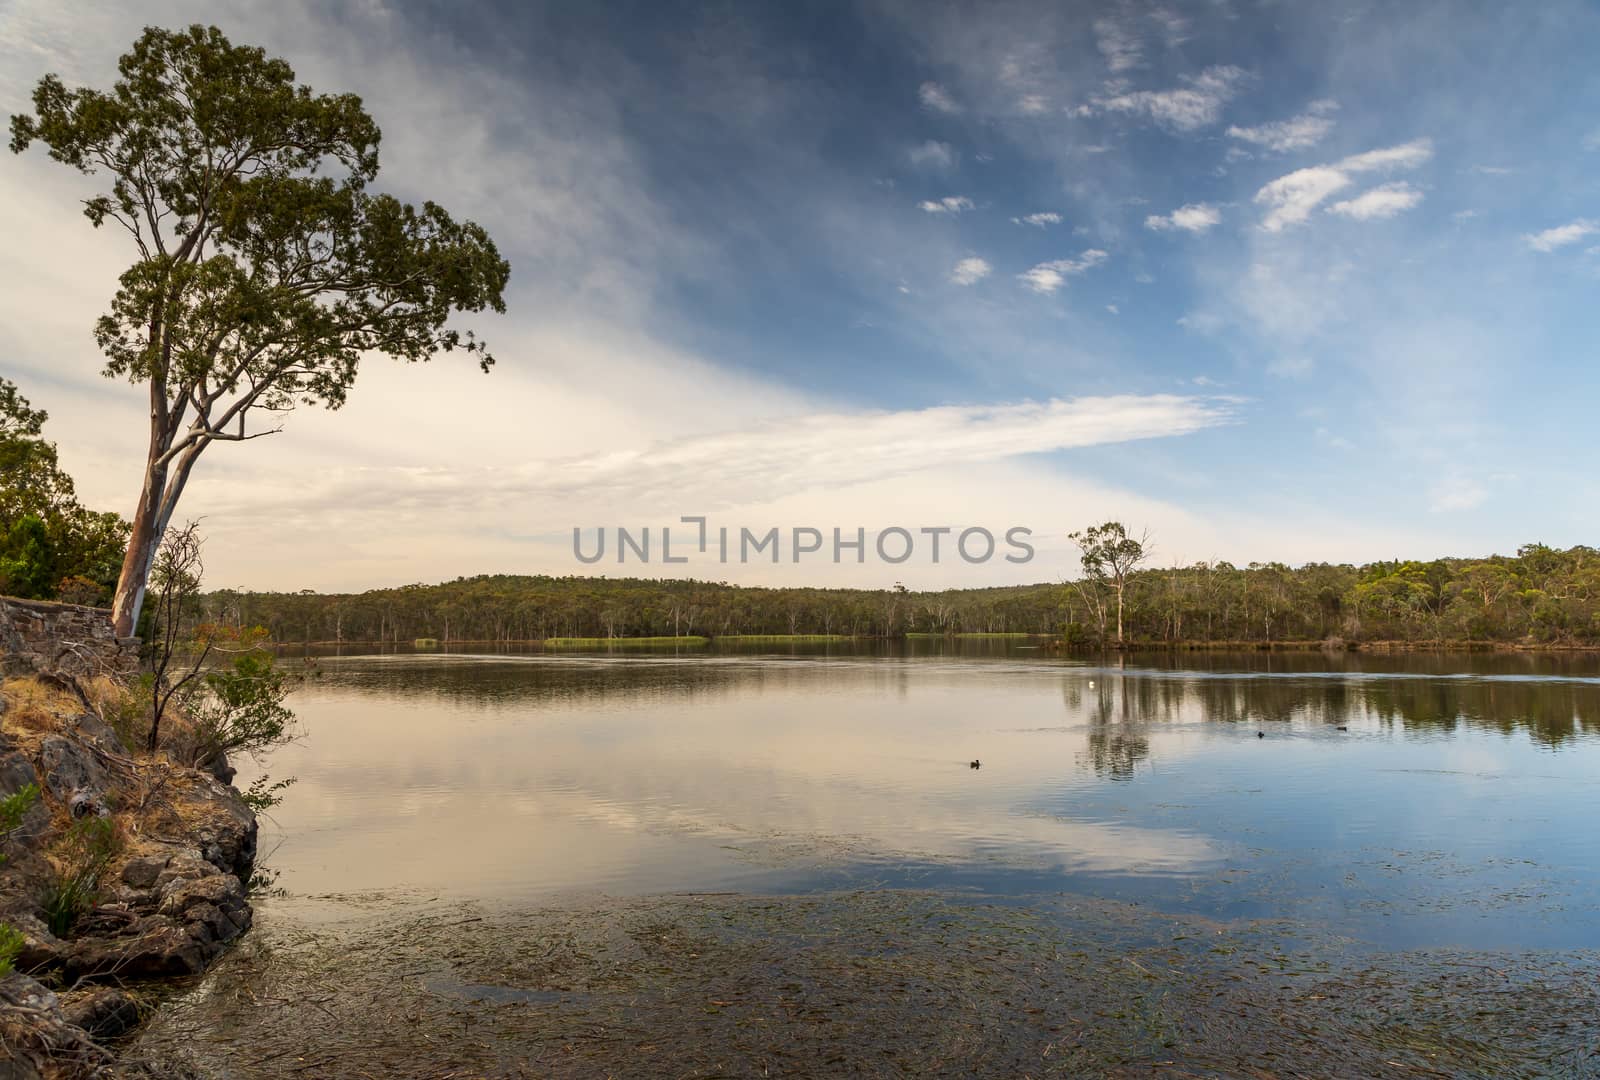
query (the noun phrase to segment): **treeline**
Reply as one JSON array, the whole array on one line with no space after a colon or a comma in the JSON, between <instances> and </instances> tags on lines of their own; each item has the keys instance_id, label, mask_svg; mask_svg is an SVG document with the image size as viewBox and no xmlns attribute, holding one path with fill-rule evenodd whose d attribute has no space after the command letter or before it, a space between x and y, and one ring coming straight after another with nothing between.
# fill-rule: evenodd
<instances>
[{"instance_id":1,"label":"treeline","mask_svg":"<svg viewBox=\"0 0 1600 1080\"><path fill-rule=\"evenodd\" d=\"M1073 583L933 591L742 587L697 581L498 575L352 594L213 592L204 599L210 617L233 623L265 625L277 641L409 642L417 638L498 643L550 638L760 634L831 634L896 637L908 634L1044 633L1084 647L1115 642L1113 583L1090 575ZM1186 567L1134 569L1124 582L1124 640L1129 644L1426 641L1600 646L1600 552L1583 546L1560 550L1534 543L1512 555L1475 559L1309 565L1202 563Z\"/></svg>"},{"instance_id":2,"label":"treeline","mask_svg":"<svg viewBox=\"0 0 1600 1080\"><path fill-rule=\"evenodd\" d=\"M95 604L108 602L122 564L129 526L118 514L87 509L78 502L71 477L61 468L55 445L43 437L42 431L49 414L33 407L12 382L0 376L0 593L28 598Z\"/></svg>"}]
</instances>

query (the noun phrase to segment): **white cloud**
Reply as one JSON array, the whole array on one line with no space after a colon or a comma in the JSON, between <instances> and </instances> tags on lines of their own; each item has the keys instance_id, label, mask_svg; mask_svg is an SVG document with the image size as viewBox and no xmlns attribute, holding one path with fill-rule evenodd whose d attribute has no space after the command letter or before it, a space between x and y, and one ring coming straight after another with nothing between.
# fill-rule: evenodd
<instances>
[{"instance_id":1,"label":"white cloud","mask_svg":"<svg viewBox=\"0 0 1600 1080\"><path fill-rule=\"evenodd\" d=\"M1338 109L1337 101L1323 100L1312 103L1305 112L1288 120L1272 122L1252 127L1231 126L1226 130L1229 136L1280 153L1310 147L1321 141L1333 125L1332 113Z\"/></svg>"},{"instance_id":2,"label":"white cloud","mask_svg":"<svg viewBox=\"0 0 1600 1080\"><path fill-rule=\"evenodd\" d=\"M989 276L993 270L991 264L981 257L968 257L959 261L954 268L949 279L955 284L963 286L969 286Z\"/></svg>"},{"instance_id":3,"label":"white cloud","mask_svg":"<svg viewBox=\"0 0 1600 1080\"><path fill-rule=\"evenodd\" d=\"M1143 57L1142 45L1137 36L1121 21L1111 18L1101 18L1094 23L1096 43L1110 71L1119 73L1141 65Z\"/></svg>"},{"instance_id":4,"label":"white cloud","mask_svg":"<svg viewBox=\"0 0 1600 1080\"><path fill-rule=\"evenodd\" d=\"M1204 203L1185 205L1167 215L1149 215L1145 220L1145 226L1150 229L1160 231L1176 229L1194 233L1203 233L1221 222L1220 212L1215 206Z\"/></svg>"},{"instance_id":5,"label":"white cloud","mask_svg":"<svg viewBox=\"0 0 1600 1080\"><path fill-rule=\"evenodd\" d=\"M1063 220L1062 214L1051 211L1037 212L1020 217L1013 217L1011 222L1021 225L1029 225L1041 228L1061 224Z\"/></svg>"},{"instance_id":6,"label":"white cloud","mask_svg":"<svg viewBox=\"0 0 1600 1080\"><path fill-rule=\"evenodd\" d=\"M1017 277L1034 293L1045 294L1054 293L1066 283L1066 277L1080 275L1104 261L1108 256L1107 252L1096 249L1088 249L1075 259L1055 260L1038 264Z\"/></svg>"},{"instance_id":7,"label":"white cloud","mask_svg":"<svg viewBox=\"0 0 1600 1080\"><path fill-rule=\"evenodd\" d=\"M1423 198L1423 192L1402 181L1384 184L1369 190L1354 198L1336 203L1328 208L1329 212L1361 221L1390 218L1417 205Z\"/></svg>"},{"instance_id":8,"label":"white cloud","mask_svg":"<svg viewBox=\"0 0 1600 1080\"><path fill-rule=\"evenodd\" d=\"M1118 112L1145 115L1162 125L1181 131L1191 131L1216 122L1224 105L1236 94L1238 86L1247 76L1242 69L1229 65L1208 67L1197 76L1185 77L1185 86L1163 91L1125 91L1095 98L1088 106L1079 107L1079 113Z\"/></svg>"},{"instance_id":9,"label":"white cloud","mask_svg":"<svg viewBox=\"0 0 1600 1080\"><path fill-rule=\"evenodd\" d=\"M937 200L926 200L918 204L918 208L928 213L935 214L957 214L975 209L975 205L971 199L965 196L947 196Z\"/></svg>"},{"instance_id":10,"label":"white cloud","mask_svg":"<svg viewBox=\"0 0 1600 1080\"><path fill-rule=\"evenodd\" d=\"M1524 238L1529 247L1537 251L1548 253L1577 242L1588 236L1600 232L1600 222L1593 219L1577 219L1565 225L1551 228L1535 234L1528 234Z\"/></svg>"},{"instance_id":11,"label":"white cloud","mask_svg":"<svg viewBox=\"0 0 1600 1080\"><path fill-rule=\"evenodd\" d=\"M1040 94L1024 94L1017 102L1017 110L1027 115L1038 115L1049 111L1049 103L1047 98Z\"/></svg>"},{"instance_id":12,"label":"white cloud","mask_svg":"<svg viewBox=\"0 0 1600 1080\"><path fill-rule=\"evenodd\" d=\"M1105 310L1112 315L1120 315L1120 310L1118 305L1112 304L1105 305Z\"/></svg>"},{"instance_id":13,"label":"white cloud","mask_svg":"<svg viewBox=\"0 0 1600 1080\"><path fill-rule=\"evenodd\" d=\"M1430 510L1434 512L1447 512L1473 509L1482 504L1488 496L1487 490L1471 478L1460 474L1444 478L1433 485L1430 491Z\"/></svg>"},{"instance_id":14,"label":"white cloud","mask_svg":"<svg viewBox=\"0 0 1600 1080\"><path fill-rule=\"evenodd\" d=\"M929 81L922 84L919 90L919 99L925 108L948 114L960 112L960 106L941 85L935 82Z\"/></svg>"},{"instance_id":15,"label":"white cloud","mask_svg":"<svg viewBox=\"0 0 1600 1080\"><path fill-rule=\"evenodd\" d=\"M1255 202L1268 208L1261 226L1269 232L1279 231L1288 226L1303 223L1323 201L1352 184L1354 175L1368 172L1415 168L1432 158L1431 140L1423 138L1407 143L1351 156L1333 164L1307 167L1278 178L1263 186L1254 197Z\"/></svg>"},{"instance_id":16,"label":"white cloud","mask_svg":"<svg viewBox=\"0 0 1600 1080\"><path fill-rule=\"evenodd\" d=\"M956 155L949 143L933 140L929 140L909 149L908 156L914 167L947 170L955 164Z\"/></svg>"}]
</instances>

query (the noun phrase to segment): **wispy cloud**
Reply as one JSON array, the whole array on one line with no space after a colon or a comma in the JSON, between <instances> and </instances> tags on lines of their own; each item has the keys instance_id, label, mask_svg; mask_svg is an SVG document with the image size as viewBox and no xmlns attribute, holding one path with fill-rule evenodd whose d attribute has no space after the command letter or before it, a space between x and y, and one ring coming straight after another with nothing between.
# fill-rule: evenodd
<instances>
[{"instance_id":1,"label":"wispy cloud","mask_svg":"<svg viewBox=\"0 0 1600 1080\"><path fill-rule=\"evenodd\" d=\"M1119 395L984 405L947 406L917 410L812 414L749 429L532 466L519 482L532 494L656 491L664 484L680 486L693 476L693 487L718 499L764 497L774 491L852 484L959 462L965 464L1129 440L1182 435L1231 421L1234 404L1227 399L1170 395Z\"/></svg>"},{"instance_id":2,"label":"wispy cloud","mask_svg":"<svg viewBox=\"0 0 1600 1080\"><path fill-rule=\"evenodd\" d=\"M933 140L929 140L908 150L908 156L914 167L947 170L955 165L956 155L950 143Z\"/></svg>"},{"instance_id":3,"label":"wispy cloud","mask_svg":"<svg viewBox=\"0 0 1600 1080\"><path fill-rule=\"evenodd\" d=\"M1268 208L1261 226L1271 233L1305 222L1313 211L1328 198L1354 183L1354 176L1368 172L1415 168L1429 161L1433 154L1431 140L1422 138L1404 144L1353 155L1333 164L1308 167L1275 179L1261 188L1253 198L1256 203Z\"/></svg>"},{"instance_id":4,"label":"wispy cloud","mask_svg":"<svg viewBox=\"0 0 1600 1080\"><path fill-rule=\"evenodd\" d=\"M1352 199L1338 202L1329 207L1329 212L1362 221L1391 218L1402 212L1415 206L1423 200L1423 193L1406 182L1401 181L1384 184L1369 190Z\"/></svg>"},{"instance_id":5,"label":"wispy cloud","mask_svg":"<svg viewBox=\"0 0 1600 1080\"><path fill-rule=\"evenodd\" d=\"M1458 474L1443 478L1434 484L1430 490L1430 510L1434 512L1447 512L1473 509L1482 504L1488 497L1488 491L1474 479Z\"/></svg>"},{"instance_id":6,"label":"wispy cloud","mask_svg":"<svg viewBox=\"0 0 1600 1080\"><path fill-rule=\"evenodd\" d=\"M1097 46L1111 72L1120 73L1139 66L1144 58L1142 44L1137 35L1120 20L1112 18L1102 18L1095 21L1094 30Z\"/></svg>"},{"instance_id":7,"label":"wispy cloud","mask_svg":"<svg viewBox=\"0 0 1600 1080\"><path fill-rule=\"evenodd\" d=\"M1025 286L1035 293L1044 294L1054 293L1064 285L1068 277L1080 275L1103 262L1108 256L1107 252L1097 249L1088 249L1075 259L1055 260L1038 264L1018 276Z\"/></svg>"},{"instance_id":8,"label":"wispy cloud","mask_svg":"<svg viewBox=\"0 0 1600 1080\"><path fill-rule=\"evenodd\" d=\"M952 114L960 112L960 106L942 86L936 82L929 81L922 84L919 90L919 99L924 107L941 113Z\"/></svg>"},{"instance_id":9,"label":"wispy cloud","mask_svg":"<svg viewBox=\"0 0 1600 1080\"><path fill-rule=\"evenodd\" d=\"M1062 224L1063 218L1061 214L1051 211L1032 213L1024 216L1011 218L1013 223L1021 225L1028 225L1042 228Z\"/></svg>"},{"instance_id":10,"label":"wispy cloud","mask_svg":"<svg viewBox=\"0 0 1600 1080\"><path fill-rule=\"evenodd\" d=\"M918 208L930 214L957 214L975 209L975 204L968 196L947 196L937 200L926 200L919 203Z\"/></svg>"},{"instance_id":11,"label":"wispy cloud","mask_svg":"<svg viewBox=\"0 0 1600 1080\"><path fill-rule=\"evenodd\" d=\"M1221 222L1220 212L1214 205L1203 203L1186 205L1166 215L1149 215L1145 220L1145 226L1150 229L1159 231L1180 230L1192 233L1203 233Z\"/></svg>"},{"instance_id":12,"label":"wispy cloud","mask_svg":"<svg viewBox=\"0 0 1600 1080\"><path fill-rule=\"evenodd\" d=\"M1339 107L1337 102L1330 100L1320 100L1309 105L1305 112L1290 119L1249 127L1231 126L1226 130L1229 136L1279 153L1308 148L1320 142L1335 124L1332 115Z\"/></svg>"},{"instance_id":13,"label":"wispy cloud","mask_svg":"<svg viewBox=\"0 0 1600 1080\"><path fill-rule=\"evenodd\" d=\"M1547 229L1535 234L1528 234L1524 238L1529 247L1539 252L1548 253L1577 242L1589 236L1600 232L1600 221L1592 219L1577 219L1567 224Z\"/></svg>"},{"instance_id":14,"label":"wispy cloud","mask_svg":"<svg viewBox=\"0 0 1600 1080\"><path fill-rule=\"evenodd\" d=\"M1240 84L1246 77L1246 72L1235 66L1221 65L1207 68L1197 76L1185 77L1183 86L1163 91L1126 91L1114 92L1094 98L1089 104L1078 108L1079 115L1089 115L1098 112L1118 112L1148 116L1157 123L1179 131L1190 131L1213 124L1219 119L1222 107L1234 97Z\"/></svg>"},{"instance_id":15,"label":"wispy cloud","mask_svg":"<svg viewBox=\"0 0 1600 1080\"><path fill-rule=\"evenodd\" d=\"M951 272L950 279L953 283L962 286L969 286L989 276L992 271L991 263L980 257L968 257L959 261Z\"/></svg>"}]
</instances>

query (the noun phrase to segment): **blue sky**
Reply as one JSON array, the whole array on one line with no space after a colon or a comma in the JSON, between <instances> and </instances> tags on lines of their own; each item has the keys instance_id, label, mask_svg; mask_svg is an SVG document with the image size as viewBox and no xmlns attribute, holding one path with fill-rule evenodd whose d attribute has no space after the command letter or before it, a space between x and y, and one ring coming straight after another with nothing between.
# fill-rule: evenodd
<instances>
[{"instance_id":1,"label":"blue sky","mask_svg":"<svg viewBox=\"0 0 1600 1080\"><path fill-rule=\"evenodd\" d=\"M333 588L497 570L571 571L570 527L667 522L708 511L735 525L1026 524L1050 539L1029 568L921 567L915 584L1050 579L1070 572L1065 530L1111 515L1153 530L1163 560L1337 559L1486 553L1533 541L1596 542L1596 333L1600 319L1600 9L1589 3L1202 3L307 5L271 15L242 4L157 3L114 14L22 0L0 13L0 104L12 112L45 70L101 85L141 24L207 20L284 56L318 89L359 91L385 132L382 186L410 198L432 197L490 227L514 264L507 318L479 323L502 360L489 379L444 363L421 375L373 361L343 415L300 414L272 445L213 448L191 499L217 536L218 571L237 584ZM138 393L100 380L88 330L127 259L110 237L93 235L65 196L75 182L36 154L0 168L6 226L19 238L0 264L6 374L52 412L52 430L90 495L123 510L137 489ZM713 568L712 578L868 583L884 569ZM257 538L287 522L304 536L293 557Z\"/></svg>"}]
</instances>

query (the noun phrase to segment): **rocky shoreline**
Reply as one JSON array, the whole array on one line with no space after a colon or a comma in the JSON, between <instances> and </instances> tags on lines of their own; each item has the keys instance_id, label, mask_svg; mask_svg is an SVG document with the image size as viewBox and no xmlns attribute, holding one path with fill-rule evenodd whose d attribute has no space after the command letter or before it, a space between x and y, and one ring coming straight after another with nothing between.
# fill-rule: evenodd
<instances>
[{"instance_id":1,"label":"rocky shoreline","mask_svg":"<svg viewBox=\"0 0 1600 1080\"><path fill-rule=\"evenodd\" d=\"M11 676L0 688L0 799L35 785L39 794L4 843L0 880L0 919L22 938L9 973L0 978L0 1079L176 1075L169 1069L117 1059L108 1045L147 1020L159 981L204 972L252 924L252 910L247 893L256 853L257 821L240 794L219 776L177 764L163 755L133 754L115 725L117 699L129 696L125 677L46 672L18 676L9 664ZM62 875L63 851L78 824L99 817L117 845L95 874L91 901L65 934L53 933L46 908L52 882Z\"/></svg>"}]
</instances>

